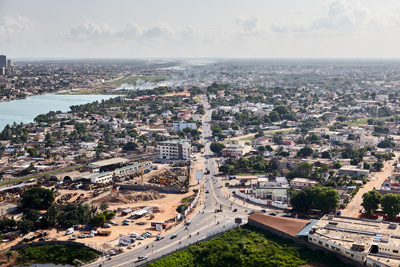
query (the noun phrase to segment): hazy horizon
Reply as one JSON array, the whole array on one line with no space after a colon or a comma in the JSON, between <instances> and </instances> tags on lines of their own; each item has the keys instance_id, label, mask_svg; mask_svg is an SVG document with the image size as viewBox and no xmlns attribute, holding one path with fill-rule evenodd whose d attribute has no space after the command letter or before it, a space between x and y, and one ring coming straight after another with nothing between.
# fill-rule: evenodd
<instances>
[{"instance_id":1,"label":"hazy horizon","mask_svg":"<svg viewBox=\"0 0 400 267\"><path fill-rule=\"evenodd\" d=\"M145 2L121 0L110 2L105 0L91 1L61 1L39 0L34 2L26 0L17 1L3 0L0 3L0 37L3 42L0 48L0 53L12 59L25 58L73 58L259 58L381 58L385 59L400 58L400 16L400 2L393 0L374 1L370 0L336 0L322 1L312 0L296 1L292 0L274 1L255 0L250 3L224 0L218 1L184 2L176 0L166 1L154 0Z\"/></svg>"}]
</instances>

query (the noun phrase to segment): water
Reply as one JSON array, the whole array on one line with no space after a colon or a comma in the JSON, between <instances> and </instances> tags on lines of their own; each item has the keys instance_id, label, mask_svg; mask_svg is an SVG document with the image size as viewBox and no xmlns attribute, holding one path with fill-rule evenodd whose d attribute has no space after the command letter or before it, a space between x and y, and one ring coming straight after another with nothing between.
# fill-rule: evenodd
<instances>
[{"instance_id":1,"label":"water","mask_svg":"<svg viewBox=\"0 0 400 267\"><path fill-rule=\"evenodd\" d=\"M43 95L34 96L24 99L7 102L0 102L0 131L2 131L7 124L12 125L14 122L19 123L28 123L33 122L35 117L40 114L45 114L51 111L59 111L66 112L70 110L70 106L75 105L79 105L89 103L96 101L106 100L118 96L116 95L68 95L47 94Z\"/></svg>"}]
</instances>

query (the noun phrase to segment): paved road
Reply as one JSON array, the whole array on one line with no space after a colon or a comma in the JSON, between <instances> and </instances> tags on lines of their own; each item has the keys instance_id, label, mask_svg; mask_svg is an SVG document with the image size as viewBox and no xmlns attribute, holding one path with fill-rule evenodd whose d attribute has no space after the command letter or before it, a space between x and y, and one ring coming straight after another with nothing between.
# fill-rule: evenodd
<instances>
[{"instance_id":1,"label":"paved road","mask_svg":"<svg viewBox=\"0 0 400 267\"><path fill-rule=\"evenodd\" d=\"M211 142L211 110L204 98L204 104L206 112L203 122L203 133L205 148L205 152L202 156L206 157L205 164L205 168L210 169L210 174L204 175L203 188L209 193L205 193L204 202L193 212L198 212L191 218L191 225L187 227L181 225L172 230L159 241L154 241L150 243L149 248L139 246L127 252L103 262L98 261L87 266L99 266L100 263L103 266L136 266L146 262L137 262L138 256L148 256L148 261L174 251L179 248L187 246L199 240L205 239L207 235L223 230L233 225L236 217L240 217L246 224L248 213L247 208L232 204L229 200L225 198L220 187L222 183L218 178L214 176L217 172L218 165L212 155L209 146ZM221 207L222 207L222 212L214 212ZM178 236L174 239L169 238L174 234ZM233 212L236 208L237 212Z\"/></svg>"}]
</instances>

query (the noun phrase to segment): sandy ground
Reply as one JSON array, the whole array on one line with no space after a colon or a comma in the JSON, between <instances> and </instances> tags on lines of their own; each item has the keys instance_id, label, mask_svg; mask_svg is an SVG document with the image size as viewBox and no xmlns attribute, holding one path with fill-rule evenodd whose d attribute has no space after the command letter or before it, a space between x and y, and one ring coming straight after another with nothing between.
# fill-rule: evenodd
<instances>
[{"instance_id":1,"label":"sandy ground","mask_svg":"<svg viewBox=\"0 0 400 267\"><path fill-rule=\"evenodd\" d=\"M361 204L362 202L362 195L367 192L372 190L374 187L379 188L385 179L386 179L391 175L394 168L393 164L396 160L399 157L400 153L396 152L394 160L384 162L384 169L380 172L374 172L370 174L371 181L370 181L365 185L361 188L360 188L358 192L352 200L342 212L342 216L355 217L359 217L360 213L359 212L360 208L362 208Z\"/></svg>"}]
</instances>

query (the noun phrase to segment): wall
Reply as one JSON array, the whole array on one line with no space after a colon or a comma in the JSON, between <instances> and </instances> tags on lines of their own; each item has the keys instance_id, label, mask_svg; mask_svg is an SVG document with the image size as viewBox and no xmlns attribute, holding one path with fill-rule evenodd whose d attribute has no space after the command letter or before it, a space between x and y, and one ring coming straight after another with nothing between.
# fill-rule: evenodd
<instances>
[{"instance_id":1,"label":"wall","mask_svg":"<svg viewBox=\"0 0 400 267\"><path fill-rule=\"evenodd\" d=\"M331 253L333 252L324 248L313 244L306 241L290 235L286 233L280 231L267 225L258 222L250 218L248 220L248 224L257 228L265 230L273 234L282 238L289 239L293 240L296 244L302 245L307 247L313 251L318 250L324 251L326 253ZM348 264L359 267L363 266L365 266L361 264L350 259L335 253L341 261L347 264Z\"/></svg>"},{"instance_id":2,"label":"wall","mask_svg":"<svg viewBox=\"0 0 400 267\"><path fill-rule=\"evenodd\" d=\"M153 185L147 184L149 185L129 185L119 184L115 184L114 187L120 187L120 190L133 190L138 191L155 190L161 193L172 193L176 194L177 193L181 193L182 190L185 190L185 194L187 191L188 190L184 188L168 187Z\"/></svg>"}]
</instances>

